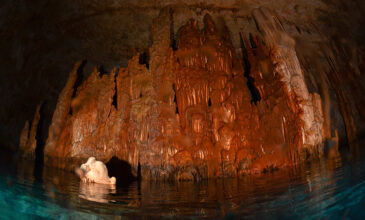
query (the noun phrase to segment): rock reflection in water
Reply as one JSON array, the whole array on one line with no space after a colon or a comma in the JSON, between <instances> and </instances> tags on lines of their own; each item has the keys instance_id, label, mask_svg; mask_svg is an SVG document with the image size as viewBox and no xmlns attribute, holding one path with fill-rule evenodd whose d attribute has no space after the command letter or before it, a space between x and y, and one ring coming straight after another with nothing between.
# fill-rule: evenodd
<instances>
[{"instance_id":1,"label":"rock reflection in water","mask_svg":"<svg viewBox=\"0 0 365 220\"><path fill-rule=\"evenodd\" d=\"M80 179L73 172L66 172L45 167L41 181L35 177L34 169L27 163L17 164L16 172L0 169L0 217L3 210L7 213L20 212L24 215L33 215L47 218L62 217L80 219L95 215L101 218L111 218L120 216L133 218L148 217L158 218L163 217L193 217L224 218L233 216L239 218L277 219L290 218L300 219L308 217L315 218L340 218L345 217L356 218L365 203L365 160L348 159L340 156L309 162L300 166L257 175L250 175L239 178L230 178L206 180L198 182L173 182L135 181L126 186L113 188L105 185L80 183Z\"/></svg>"},{"instance_id":2,"label":"rock reflection in water","mask_svg":"<svg viewBox=\"0 0 365 220\"><path fill-rule=\"evenodd\" d=\"M80 182L80 192L79 197L90 201L103 203L107 203L110 201L114 201L109 198L110 193L111 194L116 194L116 186L114 185L101 184L93 183L85 183L81 181Z\"/></svg>"}]
</instances>

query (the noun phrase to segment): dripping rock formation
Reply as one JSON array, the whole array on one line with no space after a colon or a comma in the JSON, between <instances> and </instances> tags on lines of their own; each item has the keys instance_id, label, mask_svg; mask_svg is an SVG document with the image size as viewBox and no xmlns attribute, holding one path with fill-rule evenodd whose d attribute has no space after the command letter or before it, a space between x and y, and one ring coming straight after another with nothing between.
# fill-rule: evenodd
<instances>
[{"instance_id":1,"label":"dripping rock formation","mask_svg":"<svg viewBox=\"0 0 365 220\"><path fill-rule=\"evenodd\" d=\"M66 4L35 0L31 2L5 0L0 10L1 41L0 46L1 66L0 94L5 105L0 107L0 144L20 153L21 157L33 158L45 165L71 170L93 156L107 164L116 160L144 179L196 180L204 178L229 177L265 172L301 163L306 160L338 154L339 146L345 148L347 144L362 138L365 133L365 92L364 19L365 6L363 2L342 0L298 1L277 0L274 5L269 0L251 1L160 1L130 0L120 1L73 1Z\"/></svg>"},{"instance_id":2,"label":"dripping rock formation","mask_svg":"<svg viewBox=\"0 0 365 220\"><path fill-rule=\"evenodd\" d=\"M237 53L232 43L228 28L224 24L218 29L210 15L204 15L204 29L199 29L196 20L191 19L179 29L179 33L174 47L171 36L171 11L163 10L152 25L153 44L147 52L137 54L130 59L126 68L115 68L109 73L102 73L96 67L92 72L79 86L76 82L83 62L77 62L70 74L66 85L60 93L44 148L45 164L70 170L74 164L93 156L105 162L115 157L128 162L136 175L139 166L144 179L198 180L202 178L228 177L269 171L299 163L312 157L318 157L323 154L326 135L321 96L317 93L309 93L302 70L296 54L294 40L281 29L279 23L268 9L262 8L253 11L253 16L261 32L261 35L250 35L249 40L243 32L241 36L242 56ZM21 136L21 148L27 146L25 141L29 127L28 121ZM38 112L32 125L31 134L39 118Z\"/></svg>"}]
</instances>

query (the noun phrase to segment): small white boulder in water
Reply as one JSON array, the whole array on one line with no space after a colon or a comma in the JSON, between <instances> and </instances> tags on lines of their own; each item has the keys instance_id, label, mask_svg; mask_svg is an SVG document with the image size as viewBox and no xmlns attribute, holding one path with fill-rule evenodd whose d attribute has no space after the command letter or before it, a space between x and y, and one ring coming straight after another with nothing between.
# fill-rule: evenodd
<instances>
[{"instance_id":1,"label":"small white boulder in water","mask_svg":"<svg viewBox=\"0 0 365 220\"><path fill-rule=\"evenodd\" d=\"M116 178L114 177L109 178L108 173L107 167L106 166L103 162L99 161L96 160L95 157L90 157L87 162L81 165L81 167L76 169L75 171L83 182L90 182L104 184L108 184L115 185L116 183Z\"/></svg>"}]
</instances>

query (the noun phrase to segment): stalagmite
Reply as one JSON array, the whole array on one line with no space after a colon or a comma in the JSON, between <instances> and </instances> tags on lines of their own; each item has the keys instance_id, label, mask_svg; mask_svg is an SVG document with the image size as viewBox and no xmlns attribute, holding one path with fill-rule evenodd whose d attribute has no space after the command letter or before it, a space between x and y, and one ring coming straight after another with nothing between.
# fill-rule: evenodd
<instances>
[{"instance_id":1,"label":"stalagmite","mask_svg":"<svg viewBox=\"0 0 365 220\"><path fill-rule=\"evenodd\" d=\"M58 152L57 145L61 137L61 132L63 132L65 128L65 124L69 114L71 106L71 99L75 88L73 88L77 78L77 72L80 67L82 63L81 61L77 61L75 65L69 76L68 80L65 86L61 92L58 98L57 104L52 118L52 122L50 126L47 140L45 145L44 150L45 155L53 157L57 157L57 150Z\"/></svg>"},{"instance_id":2,"label":"stalagmite","mask_svg":"<svg viewBox=\"0 0 365 220\"><path fill-rule=\"evenodd\" d=\"M29 128L29 123L27 120L21 134L20 139L19 149L20 149L24 157L33 158L34 160L35 156L35 153L37 145L37 140L36 138L38 125L40 118L40 112L41 104L39 104L36 109L32 122L30 129Z\"/></svg>"}]
</instances>

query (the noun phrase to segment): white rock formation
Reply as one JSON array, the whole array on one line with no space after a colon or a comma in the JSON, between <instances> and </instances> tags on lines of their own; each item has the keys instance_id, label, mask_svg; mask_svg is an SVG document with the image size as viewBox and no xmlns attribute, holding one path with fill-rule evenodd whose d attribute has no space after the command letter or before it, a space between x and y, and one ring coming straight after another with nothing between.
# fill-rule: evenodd
<instances>
[{"instance_id":1,"label":"white rock formation","mask_svg":"<svg viewBox=\"0 0 365 220\"><path fill-rule=\"evenodd\" d=\"M96 160L95 157L90 157L86 163L82 164L80 168L82 170L77 170L76 172L78 173L80 177L83 182L88 182L104 184L108 184L115 185L116 183L116 178L114 177L109 178L107 168L103 162L99 161Z\"/></svg>"}]
</instances>

